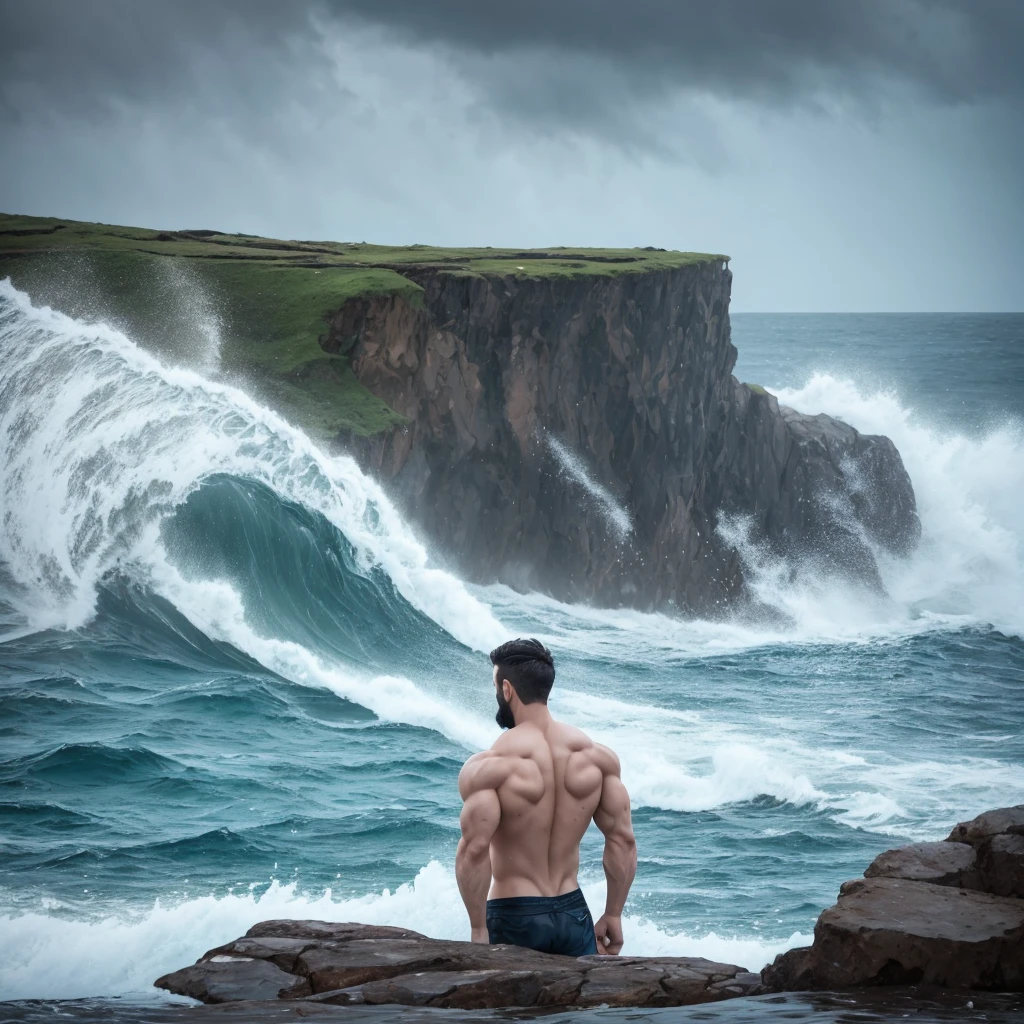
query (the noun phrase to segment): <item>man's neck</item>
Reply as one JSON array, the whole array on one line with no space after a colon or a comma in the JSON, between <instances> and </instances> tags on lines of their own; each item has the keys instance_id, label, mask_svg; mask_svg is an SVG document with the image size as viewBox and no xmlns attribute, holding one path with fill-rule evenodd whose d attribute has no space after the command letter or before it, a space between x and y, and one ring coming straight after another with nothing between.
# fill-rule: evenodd
<instances>
[{"instance_id":1,"label":"man's neck","mask_svg":"<svg viewBox=\"0 0 1024 1024\"><path fill-rule=\"evenodd\" d=\"M553 720L546 703L535 702L530 704L522 704L514 713L514 719L517 726L523 724L531 724L545 730Z\"/></svg>"}]
</instances>

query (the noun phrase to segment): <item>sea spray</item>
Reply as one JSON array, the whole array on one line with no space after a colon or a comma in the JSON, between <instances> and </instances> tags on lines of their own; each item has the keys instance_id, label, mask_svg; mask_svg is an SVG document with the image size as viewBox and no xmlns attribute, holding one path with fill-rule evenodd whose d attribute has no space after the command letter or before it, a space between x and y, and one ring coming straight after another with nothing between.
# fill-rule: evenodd
<instances>
[{"instance_id":1,"label":"sea spray","mask_svg":"<svg viewBox=\"0 0 1024 1024\"><path fill-rule=\"evenodd\" d=\"M599 512L621 542L632 532L633 526L629 512L603 484L593 478L580 455L552 434L546 432L543 439L565 475L582 489L588 500Z\"/></svg>"},{"instance_id":2,"label":"sea spray","mask_svg":"<svg viewBox=\"0 0 1024 1024\"><path fill-rule=\"evenodd\" d=\"M1014 420L972 437L932 427L890 391L863 394L853 382L816 372L803 388L777 389L778 401L807 414L826 413L846 421L862 432L884 434L894 441L912 478L922 525L922 539L910 558L895 558L876 552L886 590L886 598L834 581L793 573L759 555L752 545L744 545L741 529L732 535L746 555L755 592L761 601L774 605L795 619L800 632L839 633L847 626L862 634L885 634L901 628L916 629L922 622L933 629L970 623L989 624L1019 637L1024 631L1024 518L1019 514L1024 501L1024 427Z\"/></svg>"},{"instance_id":3,"label":"sea spray","mask_svg":"<svg viewBox=\"0 0 1024 1024\"><path fill-rule=\"evenodd\" d=\"M182 362L204 376L213 376L220 370L222 339L224 331L224 317L216 300L190 260L165 258L158 261L155 268L157 274L170 293L171 299L167 323L184 327L183 337L178 343L179 354Z\"/></svg>"}]
</instances>

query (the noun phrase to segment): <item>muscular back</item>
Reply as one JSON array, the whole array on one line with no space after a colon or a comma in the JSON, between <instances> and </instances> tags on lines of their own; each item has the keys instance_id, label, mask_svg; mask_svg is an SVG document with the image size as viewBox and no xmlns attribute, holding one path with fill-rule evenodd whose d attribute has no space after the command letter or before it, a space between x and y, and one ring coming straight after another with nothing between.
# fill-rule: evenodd
<instances>
[{"instance_id":1,"label":"muscular back","mask_svg":"<svg viewBox=\"0 0 1024 1024\"><path fill-rule=\"evenodd\" d=\"M459 789L465 803L462 816L464 835L488 836L492 879L490 898L563 895L577 888L580 842L592 819L606 833L623 823L629 828L629 800L619 778L619 763L614 754L575 728L549 718L541 726L527 721L504 733L491 748L469 759L460 774Z\"/></svg>"}]
</instances>

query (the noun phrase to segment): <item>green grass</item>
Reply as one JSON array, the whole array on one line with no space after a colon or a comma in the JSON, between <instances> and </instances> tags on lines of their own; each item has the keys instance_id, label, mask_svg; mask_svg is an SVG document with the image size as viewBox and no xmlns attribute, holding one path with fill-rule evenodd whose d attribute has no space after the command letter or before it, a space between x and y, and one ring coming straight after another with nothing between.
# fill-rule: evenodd
<instances>
[{"instance_id":1,"label":"green grass","mask_svg":"<svg viewBox=\"0 0 1024 1024\"><path fill-rule=\"evenodd\" d=\"M150 348L170 350L199 303L206 312L214 311L221 328L221 366L229 376L240 376L284 413L315 435L371 434L401 422L402 418L358 383L345 356L326 353L320 346L331 318L351 297L398 294L414 306L422 303L422 288L403 273L430 270L440 273L560 279L638 273L725 260L727 256L648 249L585 249L505 250L489 248L392 247L358 243L283 240L221 233L209 229L166 231L5 214L0 214L0 277L7 276L38 301L78 317L107 319Z\"/></svg>"},{"instance_id":2,"label":"green grass","mask_svg":"<svg viewBox=\"0 0 1024 1024\"><path fill-rule=\"evenodd\" d=\"M756 394L764 396L770 395L770 393L761 385L750 383L746 383L746 385L750 390Z\"/></svg>"}]
</instances>

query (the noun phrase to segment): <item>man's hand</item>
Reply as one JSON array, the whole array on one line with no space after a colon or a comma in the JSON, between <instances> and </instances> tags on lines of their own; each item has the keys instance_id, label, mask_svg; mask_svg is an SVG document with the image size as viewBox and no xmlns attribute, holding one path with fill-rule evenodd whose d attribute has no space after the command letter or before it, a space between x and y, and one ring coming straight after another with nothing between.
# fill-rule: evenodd
<instances>
[{"instance_id":1,"label":"man's hand","mask_svg":"<svg viewBox=\"0 0 1024 1024\"><path fill-rule=\"evenodd\" d=\"M597 922L594 929L599 954L618 955L623 945L623 937L621 921L621 917L605 914Z\"/></svg>"},{"instance_id":2,"label":"man's hand","mask_svg":"<svg viewBox=\"0 0 1024 1024\"><path fill-rule=\"evenodd\" d=\"M471 942L485 944L489 944L489 933L486 927L475 927L471 929Z\"/></svg>"}]
</instances>

